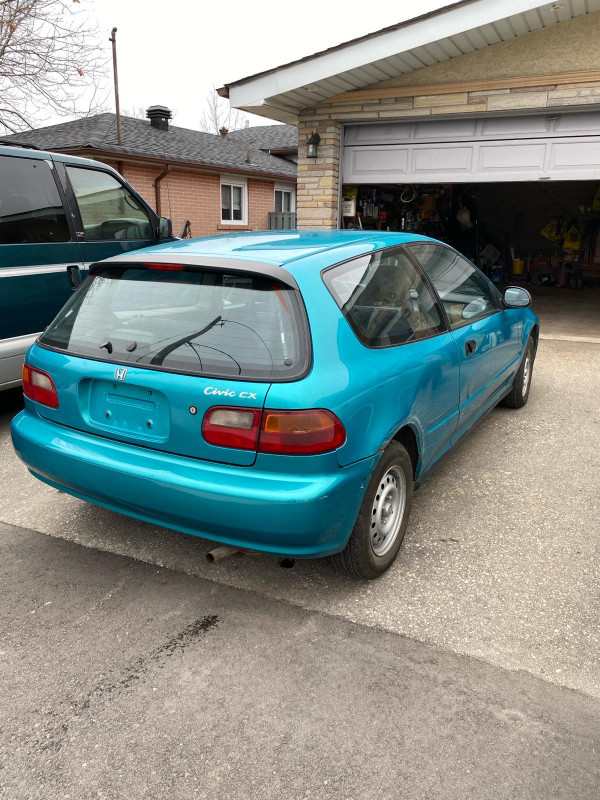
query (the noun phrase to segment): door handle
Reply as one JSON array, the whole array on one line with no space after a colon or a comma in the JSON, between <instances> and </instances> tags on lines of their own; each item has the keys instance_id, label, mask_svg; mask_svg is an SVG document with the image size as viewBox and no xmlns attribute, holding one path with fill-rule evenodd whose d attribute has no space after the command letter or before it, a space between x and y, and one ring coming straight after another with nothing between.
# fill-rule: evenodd
<instances>
[{"instance_id":1,"label":"door handle","mask_svg":"<svg viewBox=\"0 0 600 800\"><path fill-rule=\"evenodd\" d=\"M67 266L67 270L72 288L75 289L80 285L81 281L81 274L79 266L75 265Z\"/></svg>"},{"instance_id":2,"label":"door handle","mask_svg":"<svg viewBox=\"0 0 600 800\"><path fill-rule=\"evenodd\" d=\"M477 342L474 340L470 340L466 342L465 347L465 351L467 356L471 355L472 354L476 351L477 347Z\"/></svg>"}]
</instances>

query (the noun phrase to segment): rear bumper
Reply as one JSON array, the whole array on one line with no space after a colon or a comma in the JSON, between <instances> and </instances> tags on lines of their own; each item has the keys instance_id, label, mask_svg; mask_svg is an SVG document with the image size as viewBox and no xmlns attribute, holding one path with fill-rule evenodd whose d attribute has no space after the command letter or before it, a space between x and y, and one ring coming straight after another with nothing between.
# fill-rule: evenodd
<instances>
[{"instance_id":1,"label":"rear bumper","mask_svg":"<svg viewBox=\"0 0 600 800\"><path fill-rule=\"evenodd\" d=\"M176 456L83 433L42 419L26 409L13 420L11 430L15 450L33 474L43 481L83 499L139 519L235 546L250 548L273 555L303 558L320 557L342 550L351 532L377 456L323 475L268 472L257 467L236 467Z\"/></svg>"}]
</instances>

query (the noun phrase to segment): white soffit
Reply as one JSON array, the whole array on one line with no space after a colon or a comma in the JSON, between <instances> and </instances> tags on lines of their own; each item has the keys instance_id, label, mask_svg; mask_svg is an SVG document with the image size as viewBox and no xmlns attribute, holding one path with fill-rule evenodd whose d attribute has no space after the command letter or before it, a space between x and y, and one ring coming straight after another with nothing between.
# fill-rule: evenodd
<instances>
[{"instance_id":1,"label":"white soffit","mask_svg":"<svg viewBox=\"0 0 600 800\"><path fill-rule=\"evenodd\" d=\"M227 92L232 106L285 122L296 122L299 110L313 105L341 92L364 88L376 83L495 44L590 13L600 11L600 0L561 0L543 4L530 0L464 0L390 29L381 31L286 65L228 84L222 92Z\"/></svg>"}]
</instances>

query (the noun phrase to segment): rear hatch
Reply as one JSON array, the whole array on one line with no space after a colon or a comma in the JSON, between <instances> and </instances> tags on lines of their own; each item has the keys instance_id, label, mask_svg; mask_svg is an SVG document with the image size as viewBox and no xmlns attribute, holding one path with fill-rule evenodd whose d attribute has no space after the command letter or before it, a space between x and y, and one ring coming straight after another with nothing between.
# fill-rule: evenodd
<instances>
[{"instance_id":1,"label":"rear hatch","mask_svg":"<svg viewBox=\"0 0 600 800\"><path fill-rule=\"evenodd\" d=\"M203 415L215 405L263 409L271 382L296 380L307 371L310 353L305 314L297 289L266 275L209 267L158 263L150 264L109 262L95 265L91 275L40 338L34 364L49 372L55 382L59 398L58 410L39 405L39 414L60 424L102 436L176 454L231 464L252 465L257 452L207 443L202 436Z\"/></svg>"}]
</instances>

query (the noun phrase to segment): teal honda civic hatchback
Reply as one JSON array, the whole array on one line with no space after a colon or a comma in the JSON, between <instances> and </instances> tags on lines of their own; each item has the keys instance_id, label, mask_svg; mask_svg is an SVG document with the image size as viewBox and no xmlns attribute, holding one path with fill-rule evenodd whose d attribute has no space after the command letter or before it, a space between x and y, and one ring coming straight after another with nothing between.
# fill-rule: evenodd
<instances>
[{"instance_id":1,"label":"teal honda civic hatchback","mask_svg":"<svg viewBox=\"0 0 600 800\"><path fill-rule=\"evenodd\" d=\"M370 231L274 231L219 236L174 242L128 253L92 265L89 276L29 350L24 369L25 409L12 422L15 449L35 477L61 490L113 510L228 545L291 558L331 557L335 564L355 577L372 580L394 562L407 528L413 491L432 467L485 413L500 402L515 409L527 403L539 329L529 293L513 286L500 293L476 267L444 243L416 235Z\"/></svg>"}]
</instances>

